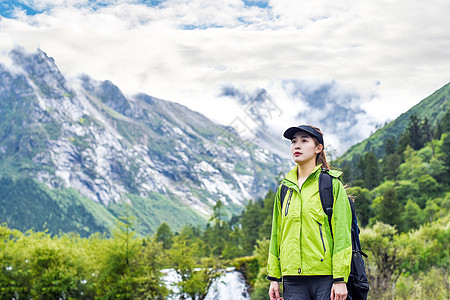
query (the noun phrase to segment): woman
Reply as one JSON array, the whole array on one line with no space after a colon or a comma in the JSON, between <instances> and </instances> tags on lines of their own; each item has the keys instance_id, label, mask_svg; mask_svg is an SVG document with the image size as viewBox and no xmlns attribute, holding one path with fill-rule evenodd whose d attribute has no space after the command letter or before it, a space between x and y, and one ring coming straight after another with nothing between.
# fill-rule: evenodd
<instances>
[{"instance_id":1,"label":"woman","mask_svg":"<svg viewBox=\"0 0 450 300\"><path fill-rule=\"evenodd\" d=\"M345 189L340 181L333 178L333 194L335 199L331 221L332 234L327 217L323 210L319 194L319 176L322 169L329 169L324 152L323 133L317 128L306 124L286 129L283 136L291 141L291 153L296 166L287 174L282 183L289 189L284 198L280 200L281 184L278 189L274 203L272 230L268 262L268 279L271 280L269 294L271 300L327 299L338 300L343 300L347 298L346 282L349 277L352 251L351 238L351 210ZM342 172L333 170L328 173L337 179ZM283 298L280 297L279 284L283 282Z\"/></svg>"}]
</instances>

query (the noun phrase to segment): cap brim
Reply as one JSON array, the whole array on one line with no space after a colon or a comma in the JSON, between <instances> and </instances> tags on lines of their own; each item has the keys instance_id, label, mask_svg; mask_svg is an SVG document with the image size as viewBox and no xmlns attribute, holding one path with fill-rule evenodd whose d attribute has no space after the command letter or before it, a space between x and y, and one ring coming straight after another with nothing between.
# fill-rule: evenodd
<instances>
[{"instance_id":1,"label":"cap brim","mask_svg":"<svg viewBox=\"0 0 450 300\"><path fill-rule=\"evenodd\" d=\"M306 125L302 125L295 127L291 127L286 130L283 135L286 139L292 140L296 132L301 131L305 132L309 135L315 137L318 141L319 143L323 145L323 138L321 134L315 129L310 126Z\"/></svg>"},{"instance_id":2,"label":"cap brim","mask_svg":"<svg viewBox=\"0 0 450 300\"><path fill-rule=\"evenodd\" d=\"M291 127L289 128L284 132L283 136L287 139L292 140L294 136L294 134L298 131L305 131L301 129L300 129L297 127Z\"/></svg>"}]
</instances>

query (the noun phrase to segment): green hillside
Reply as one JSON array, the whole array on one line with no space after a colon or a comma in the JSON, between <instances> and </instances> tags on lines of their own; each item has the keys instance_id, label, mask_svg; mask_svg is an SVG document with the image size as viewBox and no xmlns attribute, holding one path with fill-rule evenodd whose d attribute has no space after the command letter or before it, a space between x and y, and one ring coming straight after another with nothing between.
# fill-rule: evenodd
<instances>
[{"instance_id":1,"label":"green hillside","mask_svg":"<svg viewBox=\"0 0 450 300\"><path fill-rule=\"evenodd\" d=\"M450 107L450 82L419 103L393 121L378 130L367 139L353 146L340 157L338 161L338 165L348 164L354 167L362 153L373 152L379 159L384 152L385 143L390 138L398 139L403 131L407 128L411 116L416 115L419 119L423 119L427 118L432 126L438 124Z\"/></svg>"},{"instance_id":2,"label":"green hillside","mask_svg":"<svg viewBox=\"0 0 450 300\"><path fill-rule=\"evenodd\" d=\"M76 190L72 188L66 189L51 189L34 179L27 177L9 177L5 176L0 178L0 223L6 223L10 228L14 228L24 232L30 229L39 230L47 229L52 234L75 232L83 237L87 237L97 232L109 234L121 218L132 215L136 218L135 230L142 236L156 232L156 228L163 222L169 223L176 231L186 224L203 224L207 222L201 218L190 209L182 205L175 199L167 199L164 195L153 193L146 198L128 194L130 205L122 203L116 203L105 206L84 197ZM166 212L170 210L170 215Z\"/></svg>"}]
</instances>

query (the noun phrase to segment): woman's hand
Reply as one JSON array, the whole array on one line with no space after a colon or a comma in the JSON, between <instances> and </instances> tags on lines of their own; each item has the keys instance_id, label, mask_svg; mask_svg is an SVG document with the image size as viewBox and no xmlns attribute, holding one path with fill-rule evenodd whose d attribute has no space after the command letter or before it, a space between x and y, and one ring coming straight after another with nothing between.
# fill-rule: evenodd
<instances>
[{"instance_id":1,"label":"woman's hand","mask_svg":"<svg viewBox=\"0 0 450 300\"><path fill-rule=\"evenodd\" d=\"M269 291L270 300L281 300L284 299L279 296L279 283L276 281L271 281Z\"/></svg>"},{"instance_id":2,"label":"woman's hand","mask_svg":"<svg viewBox=\"0 0 450 300\"><path fill-rule=\"evenodd\" d=\"M347 297L348 293L345 282L334 282L332 286L330 298L332 299L330 300L345 300Z\"/></svg>"}]
</instances>

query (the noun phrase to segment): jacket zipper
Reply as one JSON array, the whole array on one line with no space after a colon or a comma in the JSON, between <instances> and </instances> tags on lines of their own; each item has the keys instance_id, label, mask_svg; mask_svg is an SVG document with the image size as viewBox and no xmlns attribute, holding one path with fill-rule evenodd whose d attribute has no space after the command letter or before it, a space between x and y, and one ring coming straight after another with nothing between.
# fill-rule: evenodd
<instances>
[{"instance_id":1,"label":"jacket zipper","mask_svg":"<svg viewBox=\"0 0 450 300\"><path fill-rule=\"evenodd\" d=\"M324 252L324 256L325 256L326 250L324 242L322 228L322 224L317 221L316 222L318 223L319 227L320 234L323 247ZM323 261L323 258L320 260Z\"/></svg>"},{"instance_id":2,"label":"jacket zipper","mask_svg":"<svg viewBox=\"0 0 450 300\"><path fill-rule=\"evenodd\" d=\"M300 274L301 274L301 270L303 267L302 259L303 253L301 245L302 245L302 239L303 221L302 215L303 209L303 203L301 195L301 188L302 188L301 186L299 190L300 206L300 231L299 235L300 249L300 268L298 272Z\"/></svg>"},{"instance_id":3,"label":"jacket zipper","mask_svg":"<svg viewBox=\"0 0 450 300\"><path fill-rule=\"evenodd\" d=\"M290 191L287 203L286 204L285 212L285 216L287 216L288 212L291 199L293 193L293 189L290 189Z\"/></svg>"}]
</instances>

